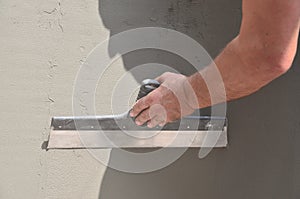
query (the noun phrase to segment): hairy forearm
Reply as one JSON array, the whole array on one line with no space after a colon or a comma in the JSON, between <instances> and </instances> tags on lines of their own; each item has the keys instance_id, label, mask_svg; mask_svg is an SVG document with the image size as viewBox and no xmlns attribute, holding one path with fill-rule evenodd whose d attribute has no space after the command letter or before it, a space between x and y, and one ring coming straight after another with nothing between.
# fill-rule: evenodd
<instances>
[{"instance_id":1,"label":"hairy forearm","mask_svg":"<svg viewBox=\"0 0 300 199\"><path fill-rule=\"evenodd\" d=\"M148 127L152 127L174 121L192 113L195 109L207 107L215 104L236 99L252 94L276 78L284 73L290 68L296 52L300 23L300 0L243 0L243 17L239 35L229 43L216 59L208 66L189 77L173 73L165 73L157 78L161 86L137 102L134 106L130 114L132 117L136 117L135 121L139 125L147 122Z\"/></svg>"},{"instance_id":2,"label":"hairy forearm","mask_svg":"<svg viewBox=\"0 0 300 199\"><path fill-rule=\"evenodd\" d=\"M196 96L196 101L194 96L190 96L193 108L204 108L221 102L228 101L250 95L287 71L290 67L294 58L297 48L300 23L300 0L263 0L243 0L243 17L239 35L232 41L228 44L218 57L214 60L215 64L212 64L200 71L189 77L187 81L191 84Z\"/></svg>"},{"instance_id":3,"label":"hairy forearm","mask_svg":"<svg viewBox=\"0 0 300 199\"><path fill-rule=\"evenodd\" d=\"M226 46L226 47L214 61L215 63L210 65L197 73L189 77L188 79L197 97L198 102L197 106L193 105L196 108L204 108L215 104L240 98L252 94L276 78L287 71L281 65L277 65L263 58L261 50L258 51L257 48L249 48L248 51L243 49L247 48L241 43L239 36L238 36Z\"/></svg>"}]
</instances>

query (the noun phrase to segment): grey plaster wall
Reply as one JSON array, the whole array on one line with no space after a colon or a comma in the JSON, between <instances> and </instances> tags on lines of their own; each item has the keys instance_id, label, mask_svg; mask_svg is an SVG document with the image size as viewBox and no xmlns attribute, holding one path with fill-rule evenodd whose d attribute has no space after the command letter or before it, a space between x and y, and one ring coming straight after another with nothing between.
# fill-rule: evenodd
<instances>
[{"instance_id":1,"label":"grey plaster wall","mask_svg":"<svg viewBox=\"0 0 300 199\"><path fill-rule=\"evenodd\" d=\"M49 131L49 123L52 116L72 114L72 90L77 71L89 52L100 42L110 36L127 29L148 26L156 26L175 29L188 35L201 43L214 58L238 32L241 18L241 0L184 0L151 0L79 0L75 1L67 0L56 1L52 0L0 1L0 43L2 47L0 55L0 134L0 198L98 198L103 199L134 198L200 198L211 199L228 198L295 199L300 197L300 126L299 115L300 89L299 68L300 58L298 54L290 71L254 95L228 104L228 111L230 143L226 149L215 149L204 159L197 159L198 150L190 149L176 162L162 170L145 174L126 174L106 167L98 162L85 150L51 151L47 152L41 149L42 142L47 139ZM114 66L114 71L107 74L106 81L110 80L110 85L105 84L105 78L100 86L108 91L97 95L97 109L99 114L110 113L109 105L111 86L119 75L137 65L150 62L157 62L172 66L186 74L192 72L181 66L189 67L185 61L169 53L152 50L143 50L125 55ZM114 156L114 151L102 150L101 153L108 158ZM109 47L109 51L113 57L119 50ZM132 78L140 82L141 76L133 73Z\"/></svg>"},{"instance_id":2,"label":"grey plaster wall","mask_svg":"<svg viewBox=\"0 0 300 199\"><path fill-rule=\"evenodd\" d=\"M177 162L162 170L153 173L136 175L121 173L108 168L105 173L100 194L100 198L191 198L299 198L299 192L299 157L299 131L298 107L299 97L299 56L297 56L293 67L288 73L254 95L228 104L228 111L230 142L228 149L216 149L204 160L197 159L197 150L189 149ZM158 26L170 28L183 32L201 43L213 57L217 55L227 43L238 33L241 19L241 1L196 0L192 1L116 1L100 0L99 8L101 17L106 27L111 30L111 35L130 28L149 26ZM143 61L148 62L153 60L170 65L184 73L188 73L185 68L186 64L175 58L168 58L168 55L157 52L158 56L155 56L155 52L144 51L130 54L123 56L125 68L129 69ZM132 74L138 79L139 75ZM115 155L112 151L111 156Z\"/></svg>"}]
</instances>

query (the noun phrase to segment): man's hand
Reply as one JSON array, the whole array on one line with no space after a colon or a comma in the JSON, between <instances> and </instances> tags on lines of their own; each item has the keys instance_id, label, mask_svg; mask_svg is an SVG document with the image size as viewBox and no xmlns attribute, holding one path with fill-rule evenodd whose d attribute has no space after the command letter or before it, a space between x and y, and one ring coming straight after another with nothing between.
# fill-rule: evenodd
<instances>
[{"instance_id":1,"label":"man's hand","mask_svg":"<svg viewBox=\"0 0 300 199\"><path fill-rule=\"evenodd\" d=\"M187 77L183 75L168 72L155 79L160 82L161 86L153 91L151 93L137 101L130 113L130 117L136 117L135 121L137 125L141 125L147 123L148 127L152 128L158 125L162 126L169 122L174 121L182 117L193 113L196 99L193 98L193 91L189 84Z\"/></svg>"},{"instance_id":2,"label":"man's hand","mask_svg":"<svg viewBox=\"0 0 300 199\"><path fill-rule=\"evenodd\" d=\"M202 70L189 77L172 73L166 73L156 79L162 84L162 85L147 96L139 100L134 106L130 116L136 117L136 123L140 125L147 123L149 127L160 126L190 114L197 108L204 108L215 104L240 98L252 94L278 77L283 74L290 68L296 53L300 23L300 0L243 0L243 16L241 28L239 35L230 42L214 61L222 78L222 82L214 82L216 76L214 64L208 66ZM221 87L218 85L224 85L226 93L225 97L219 92ZM209 91L214 92L215 99L211 101ZM206 82L213 82L208 90Z\"/></svg>"}]
</instances>

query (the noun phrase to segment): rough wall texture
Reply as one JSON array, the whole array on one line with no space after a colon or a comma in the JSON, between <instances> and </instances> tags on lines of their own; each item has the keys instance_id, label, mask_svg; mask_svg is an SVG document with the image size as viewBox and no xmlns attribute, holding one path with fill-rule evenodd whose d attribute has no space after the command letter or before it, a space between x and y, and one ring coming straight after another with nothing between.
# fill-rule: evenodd
<instances>
[{"instance_id":1,"label":"rough wall texture","mask_svg":"<svg viewBox=\"0 0 300 199\"><path fill-rule=\"evenodd\" d=\"M189 35L201 43L212 56L216 56L221 50L238 32L241 15L241 0L210 1L200 0L151 0L76 0L45 1L37 0L0 1L0 43L2 47L0 58L0 136L0 198L83 198L88 199L145 198L203 198L207 199L228 198L259 198L264 199L300 198L300 149L299 118L300 110L298 106L300 100L299 57L298 55L293 67L288 73L254 95L247 98L230 103L228 107L230 146L226 149L215 150L206 158L202 160L197 159L197 150L189 150L177 161L168 167L156 172L136 175L123 173L106 168L91 157L86 150L52 151L41 151L41 143L46 139L49 132L49 124L51 116L72 114L72 86L81 62L94 47L109 36L131 28L147 26L157 26L175 29ZM139 64L151 62L159 62L179 68L186 63L179 59L171 59L172 55L162 52L148 50L129 54L123 57L122 62L116 63L116 72L109 73L109 79L114 80L115 76ZM107 103L110 97L98 95L99 101L97 108L101 114L108 113ZM109 151L104 150L102 155L109 155ZM131 77L140 80L133 73ZM108 91L112 88L107 86Z\"/></svg>"},{"instance_id":2,"label":"rough wall texture","mask_svg":"<svg viewBox=\"0 0 300 199\"><path fill-rule=\"evenodd\" d=\"M108 31L103 26L98 14L98 1L34 1L13 1L0 1L0 20L1 27L0 36L0 44L4 47L1 51L0 76L0 109L0 127L1 131L0 148L0 198L97 198L101 180L106 168L97 162L85 151L52 151L46 152L40 149L42 141L47 139L49 131L50 118L55 115L71 115L72 111L71 107L73 83L78 69L81 63L94 46L107 37Z\"/></svg>"}]
</instances>

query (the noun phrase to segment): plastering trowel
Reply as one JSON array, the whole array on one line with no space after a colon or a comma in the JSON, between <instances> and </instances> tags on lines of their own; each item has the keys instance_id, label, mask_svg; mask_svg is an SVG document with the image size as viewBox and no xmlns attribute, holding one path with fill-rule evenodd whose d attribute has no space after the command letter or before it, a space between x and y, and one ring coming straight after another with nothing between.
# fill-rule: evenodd
<instances>
[{"instance_id":1,"label":"plastering trowel","mask_svg":"<svg viewBox=\"0 0 300 199\"><path fill-rule=\"evenodd\" d=\"M163 127L148 128L147 126L137 126L134 122L134 118L130 118L129 111L125 113L117 115L98 116L66 117L52 117L49 139L46 149L59 149L94 148L145 148L168 147L227 147L227 122L225 117L195 116L189 116L185 117L180 120L167 124ZM161 85L155 80L148 79L143 81L138 94L137 100L145 96Z\"/></svg>"}]
</instances>

